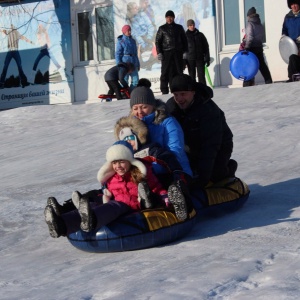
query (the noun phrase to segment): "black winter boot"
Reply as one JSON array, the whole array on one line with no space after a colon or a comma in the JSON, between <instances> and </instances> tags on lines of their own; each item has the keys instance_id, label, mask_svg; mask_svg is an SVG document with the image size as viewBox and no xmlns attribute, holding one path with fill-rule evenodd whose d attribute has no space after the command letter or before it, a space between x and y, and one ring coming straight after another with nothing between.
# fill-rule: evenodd
<instances>
[{"instance_id":1,"label":"black winter boot","mask_svg":"<svg viewBox=\"0 0 300 300\"><path fill-rule=\"evenodd\" d=\"M88 197L81 197L79 201L79 206L78 211L81 217L81 222L80 226L83 231L88 232L89 232L95 229L96 225L97 222L96 217L90 206Z\"/></svg>"},{"instance_id":2,"label":"black winter boot","mask_svg":"<svg viewBox=\"0 0 300 300\"><path fill-rule=\"evenodd\" d=\"M138 194L140 198L140 202L142 210L143 209L149 209L154 207L153 203L151 199L151 192L147 183L143 181L138 184Z\"/></svg>"},{"instance_id":3,"label":"black winter boot","mask_svg":"<svg viewBox=\"0 0 300 300\"><path fill-rule=\"evenodd\" d=\"M188 211L187 204L185 198L178 181L177 183L174 183L169 186L168 191L168 198L169 200L172 204L174 208L176 216L179 220L183 221L187 219L188 215Z\"/></svg>"},{"instance_id":4,"label":"black winter boot","mask_svg":"<svg viewBox=\"0 0 300 300\"><path fill-rule=\"evenodd\" d=\"M49 197L47 200L47 206L51 206L55 212L57 216L60 216L63 212L63 206L59 204L56 198L54 197Z\"/></svg>"},{"instance_id":5,"label":"black winter boot","mask_svg":"<svg viewBox=\"0 0 300 300\"><path fill-rule=\"evenodd\" d=\"M49 229L50 236L54 238L57 238L61 236L66 236L66 232L67 232L66 226L62 218L56 214L54 208L51 206L49 205L45 207L44 213L44 217Z\"/></svg>"},{"instance_id":6,"label":"black winter boot","mask_svg":"<svg viewBox=\"0 0 300 300\"><path fill-rule=\"evenodd\" d=\"M72 201L74 205L78 210L79 207L79 202L81 197L82 199L82 194L78 191L74 191L72 194Z\"/></svg>"}]
</instances>

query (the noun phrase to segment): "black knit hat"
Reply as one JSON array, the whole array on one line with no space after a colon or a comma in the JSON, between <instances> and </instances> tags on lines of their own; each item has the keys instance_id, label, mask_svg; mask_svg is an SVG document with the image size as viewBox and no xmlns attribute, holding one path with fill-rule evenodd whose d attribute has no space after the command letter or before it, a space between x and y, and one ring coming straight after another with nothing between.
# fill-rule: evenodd
<instances>
[{"instance_id":1,"label":"black knit hat","mask_svg":"<svg viewBox=\"0 0 300 300\"><path fill-rule=\"evenodd\" d=\"M169 17L168 16L175 18L175 15L173 11L172 10L168 10L165 15L165 17Z\"/></svg>"},{"instance_id":2,"label":"black knit hat","mask_svg":"<svg viewBox=\"0 0 300 300\"><path fill-rule=\"evenodd\" d=\"M178 75L173 78L171 84L171 92L188 91L195 91L196 89L196 81L186 74L181 74L183 75Z\"/></svg>"},{"instance_id":3,"label":"black knit hat","mask_svg":"<svg viewBox=\"0 0 300 300\"><path fill-rule=\"evenodd\" d=\"M287 3L288 6L291 10L291 6L292 4L296 4L300 5L300 0L288 0Z\"/></svg>"},{"instance_id":4,"label":"black knit hat","mask_svg":"<svg viewBox=\"0 0 300 300\"><path fill-rule=\"evenodd\" d=\"M255 7L251 7L248 11L247 13L247 17L251 15L256 14L256 10Z\"/></svg>"},{"instance_id":5,"label":"black knit hat","mask_svg":"<svg viewBox=\"0 0 300 300\"><path fill-rule=\"evenodd\" d=\"M151 89L147 87L143 86L139 86L139 87L134 88L130 95L130 107L131 107L136 104L146 104L156 106L156 101L153 93Z\"/></svg>"}]
</instances>

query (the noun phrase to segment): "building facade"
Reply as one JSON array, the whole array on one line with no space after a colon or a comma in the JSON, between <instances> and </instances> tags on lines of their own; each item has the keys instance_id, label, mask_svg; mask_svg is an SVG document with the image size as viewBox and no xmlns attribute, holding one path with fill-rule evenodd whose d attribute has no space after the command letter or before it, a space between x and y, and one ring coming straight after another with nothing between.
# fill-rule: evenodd
<instances>
[{"instance_id":1,"label":"building facade","mask_svg":"<svg viewBox=\"0 0 300 300\"><path fill-rule=\"evenodd\" d=\"M157 59L154 42L157 28L165 22L165 11L172 9L175 14L175 21L187 29L186 23L187 19L194 19L198 29L205 34L210 47L211 63L209 71L214 87L241 87L242 83L231 75L229 68L230 60L238 50L246 23L246 15L249 8L254 6L262 21L266 34L264 46L265 57L274 81L283 81L287 79L287 65L281 58L278 47L284 15L289 11L286 0L276 1L276 6L272 0L167 0L163 1L155 0L89 0L54 0L38 1L26 0L24 1L0 1L0 73L0 109L43 104L68 104L76 102L99 102L98 95L106 93L108 89L104 79L105 72L115 64L115 49L117 37L122 34L121 30L123 25L128 24L132 27L132 34L137 43L141 68L138 76L150 79L154 92L159 92L160 63ZM264 83L260 72L256 77L256 84Z\"/></svg>"}]
</instances>

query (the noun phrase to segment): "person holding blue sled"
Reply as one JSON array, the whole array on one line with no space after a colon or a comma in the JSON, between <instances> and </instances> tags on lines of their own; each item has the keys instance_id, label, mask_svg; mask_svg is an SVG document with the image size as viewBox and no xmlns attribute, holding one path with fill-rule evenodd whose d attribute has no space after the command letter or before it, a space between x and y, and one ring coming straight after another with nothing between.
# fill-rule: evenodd
<instances>
[{"instance_id":1,"label":"person holding blue sled","mask_svg":"<svg viewBox=\"0 0 300 300\"><path fill-rule=\"evenodd\" d=\"M259 62L259 69L265 81L265 84L269 84L273 83L273 81L268 67L265 61L263 51L263 43L265 35L264 28L262 24L259 16L256 12L255 7L251 7L247 13L247 18L248 20L246 28L245 41L245 50L250 51L255 54ZM253 86L255 83L255 78L248 80L243 81L243 87Z\"/></svg>"}]
</instances>

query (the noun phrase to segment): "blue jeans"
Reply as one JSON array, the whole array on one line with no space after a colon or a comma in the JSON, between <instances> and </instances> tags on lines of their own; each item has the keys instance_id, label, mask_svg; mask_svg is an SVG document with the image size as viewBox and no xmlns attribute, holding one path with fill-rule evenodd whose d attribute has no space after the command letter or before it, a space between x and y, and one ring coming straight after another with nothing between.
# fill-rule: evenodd
<instances>
[{"instance_id":1,"label":"blue jeans","mask_svg":"<svg viewBox=\"0 0 300 300\"><path fill-rule=\"evenodd\" d=\"M22 68L21 59L20 55L18 50L11 50L13 51L8 51L6 56L3 69L0 80L1 83L5 83L5 80L7 72L8 67L12 59L14 58L15 62L16 62L21 80L22 83L26 83L27 82L27 78L24 73Z\"/></svg>"},{"instance_id":2,"label":"blue jeans","mask_svg":"<svg viewBox=\"0 0 300 300\"><path fill-rule=\"evenodd\" d=\"M130 88L130 92L131 91L137 86L139 79L139 77L137 69L136 69L131 73L126 75L125 78L124 78ZM131 78L131 84L129 84L129 75Z\"/></svg>"}]
</instances>

